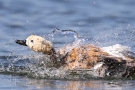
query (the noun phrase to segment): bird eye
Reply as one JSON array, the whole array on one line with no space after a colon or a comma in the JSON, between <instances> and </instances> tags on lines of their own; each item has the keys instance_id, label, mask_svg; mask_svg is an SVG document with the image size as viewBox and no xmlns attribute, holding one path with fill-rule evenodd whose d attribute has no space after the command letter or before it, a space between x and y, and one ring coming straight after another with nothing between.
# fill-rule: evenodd
<instances>
[{"instance_id":1,"label":"bird eye","mask_svg":"<svg viewBox=\"0 0 135 90\"><path fill-rule=\"evenodd\" d=\"M33 40L30 41L33 42Z\"/></svg>"}]
</instances>

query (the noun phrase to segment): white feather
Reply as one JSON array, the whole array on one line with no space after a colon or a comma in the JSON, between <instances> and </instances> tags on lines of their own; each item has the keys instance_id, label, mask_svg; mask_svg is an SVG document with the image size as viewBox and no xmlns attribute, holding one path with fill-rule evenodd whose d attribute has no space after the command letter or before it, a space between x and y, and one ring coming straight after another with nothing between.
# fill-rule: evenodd
<instances>
[{"instance_id":1,"label":"white feather","mask_svg":"<svg viewBox=\"0 0 135 90\"><path fill-rule=\"evenodd\" d=\"M106 47L101 48L103 51L108 53L113 56L118 57L120 57L124 59L125 57L122 53L129 51L130 51L130 47L126 46L123 46L119 44L115 44L117 45L114 45Z\"/></svg>"}]
</instances>

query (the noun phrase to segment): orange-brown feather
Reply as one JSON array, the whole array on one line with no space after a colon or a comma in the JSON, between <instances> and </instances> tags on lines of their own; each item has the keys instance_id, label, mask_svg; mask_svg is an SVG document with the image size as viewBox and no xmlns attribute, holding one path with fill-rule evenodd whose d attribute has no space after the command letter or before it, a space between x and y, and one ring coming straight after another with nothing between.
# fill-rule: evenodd
<instances>
[{"instance_id":1,"label":"orange-brown feather","mask_svg":"<svg viewBox=\"0 0 135 90\"><path fill-rule=\"evenodd\" d=\"M70 51L66 59L67 67L69 69L76 69L78 68L85 69L93 67L93 65L94 65L99 61L101 56L104 57L104 56L108 56L109 54L105 52L104 52L99 48L95 46L91 45L86 45L78 47L72 49L71 52Z\"/></svg>"}]
</instances>

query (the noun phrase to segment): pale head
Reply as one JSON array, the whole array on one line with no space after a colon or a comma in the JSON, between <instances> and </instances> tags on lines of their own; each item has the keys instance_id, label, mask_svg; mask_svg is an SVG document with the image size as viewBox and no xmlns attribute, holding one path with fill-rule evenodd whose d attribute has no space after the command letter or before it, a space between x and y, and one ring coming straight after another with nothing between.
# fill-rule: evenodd
<instances>
[{"instance_id":1,"label":"pale head","mask_svg":"<svg viewBox=\"0 0 135 90\"><path fill-rule=\"evenodd\" d=\"M45 54L52 54L52 52L53 46L51 42L40 36L34 35L29 36L26 40L16 40L16 44L17 42L18 44L27 46L34 51L39 52L41 52Z\"/></svg>"}]
</instances>

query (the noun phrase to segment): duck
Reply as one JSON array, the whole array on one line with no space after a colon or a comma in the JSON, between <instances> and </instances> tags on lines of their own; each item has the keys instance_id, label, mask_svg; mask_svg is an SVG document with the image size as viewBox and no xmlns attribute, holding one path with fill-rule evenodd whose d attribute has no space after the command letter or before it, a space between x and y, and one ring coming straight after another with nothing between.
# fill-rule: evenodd
<instances>
[{"instance_id":1,"label":"duck","mask_svg":"<svg viewBox=\"0 0 135 90\"><path fill-rule=\"evenodd\" d=\"M60 48L57 50L56 50L51 41L48 40L40 36L36 35L30 35L27 39L23 40L15 40L15 41L17 44L29 47L30 49L36 52L39 52L50 56L50 60L53 62L54 66L54 67L59 68L61 67L66 70L92 70L97 73L96 76L101 77L124 77L128 78L133 76L135 72L135 54L132 52L131 52L129 47L118 44L111 46L101 48L97 46L90 44L84 44L76 46L76 47L72 45L68 45Z\"/></svg>"}]
</instances>

